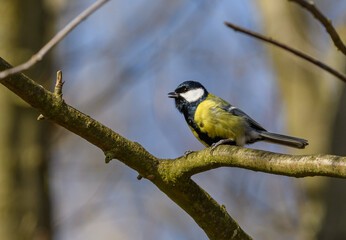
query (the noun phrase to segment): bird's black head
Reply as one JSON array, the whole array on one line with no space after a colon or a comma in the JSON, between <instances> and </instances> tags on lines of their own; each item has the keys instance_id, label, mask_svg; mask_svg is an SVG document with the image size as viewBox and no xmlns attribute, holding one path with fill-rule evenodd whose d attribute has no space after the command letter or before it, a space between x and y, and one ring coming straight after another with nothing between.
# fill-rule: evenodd
<instances>
[{"instance_id":1,"label":"bird's black head","mask_svg":"<svg viewBox=\"0 0 346 240\"><path fill-rule=\"evenodd\" d=\"M174 98L176 107L181 113L186 114L190 107L197 107L197 105L207 97L208 93L204 86L198 82L192 81L186 81L182 83L174 90L176 91L168 93L168 97L170 98Z\"/></svg>"}]
</instances>

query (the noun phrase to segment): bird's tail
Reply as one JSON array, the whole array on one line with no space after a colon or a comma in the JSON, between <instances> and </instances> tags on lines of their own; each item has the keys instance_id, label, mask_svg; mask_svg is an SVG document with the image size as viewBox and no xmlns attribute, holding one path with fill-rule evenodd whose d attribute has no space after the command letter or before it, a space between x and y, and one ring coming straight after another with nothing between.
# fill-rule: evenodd
<instances>
[{"instance_id":1,"label":"bird's tail","mask_svg":"<svg viewBox=\"0 0 346 240\"><path fill-rule=\"evenodd\" d=\"M306 145L308 145L308 140L300 138L284 135L263 131L264 132L260 132L260 136L263 137L263 140L269 142L284 145L288 146L302 149L305 148Z\"/></svg>"}]
</instances>

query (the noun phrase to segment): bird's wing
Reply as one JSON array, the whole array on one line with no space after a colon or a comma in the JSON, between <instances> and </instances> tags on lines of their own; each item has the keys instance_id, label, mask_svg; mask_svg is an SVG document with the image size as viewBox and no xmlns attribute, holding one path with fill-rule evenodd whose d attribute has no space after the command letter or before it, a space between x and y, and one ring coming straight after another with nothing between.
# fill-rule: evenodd
<instances>
[{"instance_id":1,"label":"bird's wing","mask_svg":"<svg viewBox=\"0 0 346 240\"><path fill-rule=\"evenodd\" d=\"M215 96L213 96L213 98L217 98L221 108L229 113L234 114L232 115L243 117L248 123L251 127L257 130L267 131L261 125L253 119L240 109L234 106L233 106L224 100Z\"/></svg>"},{"instance_id":2,"label":"bird's wing","mask_svg":"<svg viewBox=\"0 0 346 240\"><path fill-rule=\"evenodd\" d=\"M249 116L244 112L238 108L233 106L230 106L227 111L237 116L240 116L245 118L252 128L257 129L255 130L260 130L267 131L261 125Z\"/></svg>"}]
</instances>

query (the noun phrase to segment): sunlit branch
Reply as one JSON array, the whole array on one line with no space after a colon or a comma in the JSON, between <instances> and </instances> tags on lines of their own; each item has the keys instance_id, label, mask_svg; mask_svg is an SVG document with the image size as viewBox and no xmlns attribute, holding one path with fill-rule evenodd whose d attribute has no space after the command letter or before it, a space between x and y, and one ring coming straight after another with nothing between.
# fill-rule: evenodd
<instances>
[{"instance_id":1,"label":"sunlit branch","mask_svg":"<svg viewBox=\"0 0 346 240\"><path fill-rule=\"evenodd\" d=\"M252 239L229 214L224 207L220 206L212 197L189 178L179 181L171 175L171 169L158 168L163 160L156 158L143 148L140 144L130 141L83 113L65 103L58 94L48 91L34 81L30 79L23 74L17 73L4 79L0 79L0 83L5 86L24 100L40 112L46 119L55 123L78 135L92 144L99 148L106 154L106 163L115 158L137 171L140 175L149 180L154 184L173 201L189 214L202 229L203 229L210 239L221 239L250 240ZM0 57L0 71L12 67Z\"/></svg>"},{"instance_id":2,"label":"sunlit branch","mask_svg":"<svg viewBox=\"0 0 346 240\"><path fill-rule=\"evenodd\" d=\"M50 92L23 74L19 73L0 80L0 82L44 115L49 120L73 132L99 148L106 154L106 163L115 158L137 171L140 175L149 180L190 215L205 232L210 239L252 239L229 214L224 207L220 206L212 197L189 178L195 174L215 168L224 166L233 167L240 167L257 171L296 177L313 176L329 176L346 178L346 158L326 155L297 156L280 154L246 148L226 146L220 146L211 154L209 148L174 160L156 158L139 144L128 140L112 130L67 104L61 98L60 94ZM0 58L0 70L12 67ZM58 81L61 79L58 73Z\"/></svg>"},{"instance_id":3,"label":"sunlit branch","mask_svg":"<svg viewBox=\"0 0 346 240\"><path fill-rule=\"evenodd\" d=\"M324 176L343 178L346 178L346 157L330 155L294 155L282 154L259 150L232 146L220 146L211 153L209 148L189 155L185 158L184 156L173 161L167 162L164 164L172 165L176 165L177 173L177 178L189 176L212 169L220 167L237 167L257 171L293 177Z\"/></svg>"}]
</instances>

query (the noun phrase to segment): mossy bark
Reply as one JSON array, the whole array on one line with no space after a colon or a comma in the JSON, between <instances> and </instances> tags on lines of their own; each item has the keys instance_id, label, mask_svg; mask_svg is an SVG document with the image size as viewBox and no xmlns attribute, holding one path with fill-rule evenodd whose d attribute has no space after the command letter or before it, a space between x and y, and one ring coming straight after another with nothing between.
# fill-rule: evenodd
<instances>
[{"instance_id":1,"label":"mossy bark","mask_svg":"<svg viewBox=\"0 0 346 240\"><path fill-rule=\"evenodd\" d=\"M22 74L16 74L0 81L4 85L23 99L42 114L45 118L62 126L100 148L106 154L106 163L115 158L135 170L143 177L148 179L189 214L211 239L251 239L230 216L225 209L214 200L190 178L194 174L223 166L248 168L252 170L297 177L312 176L333 176L346 178L346 157L342 157L327 155L319 155L297 156L280 154L233 146L220 146L211 153L210 148L176 159L158 159L145 150L140 144L130 141L98 122L65 103L61 97L44 89L44 88ZM0 59L0 71L10 67L6 62Z\"/></svg>"}]
</instances>

